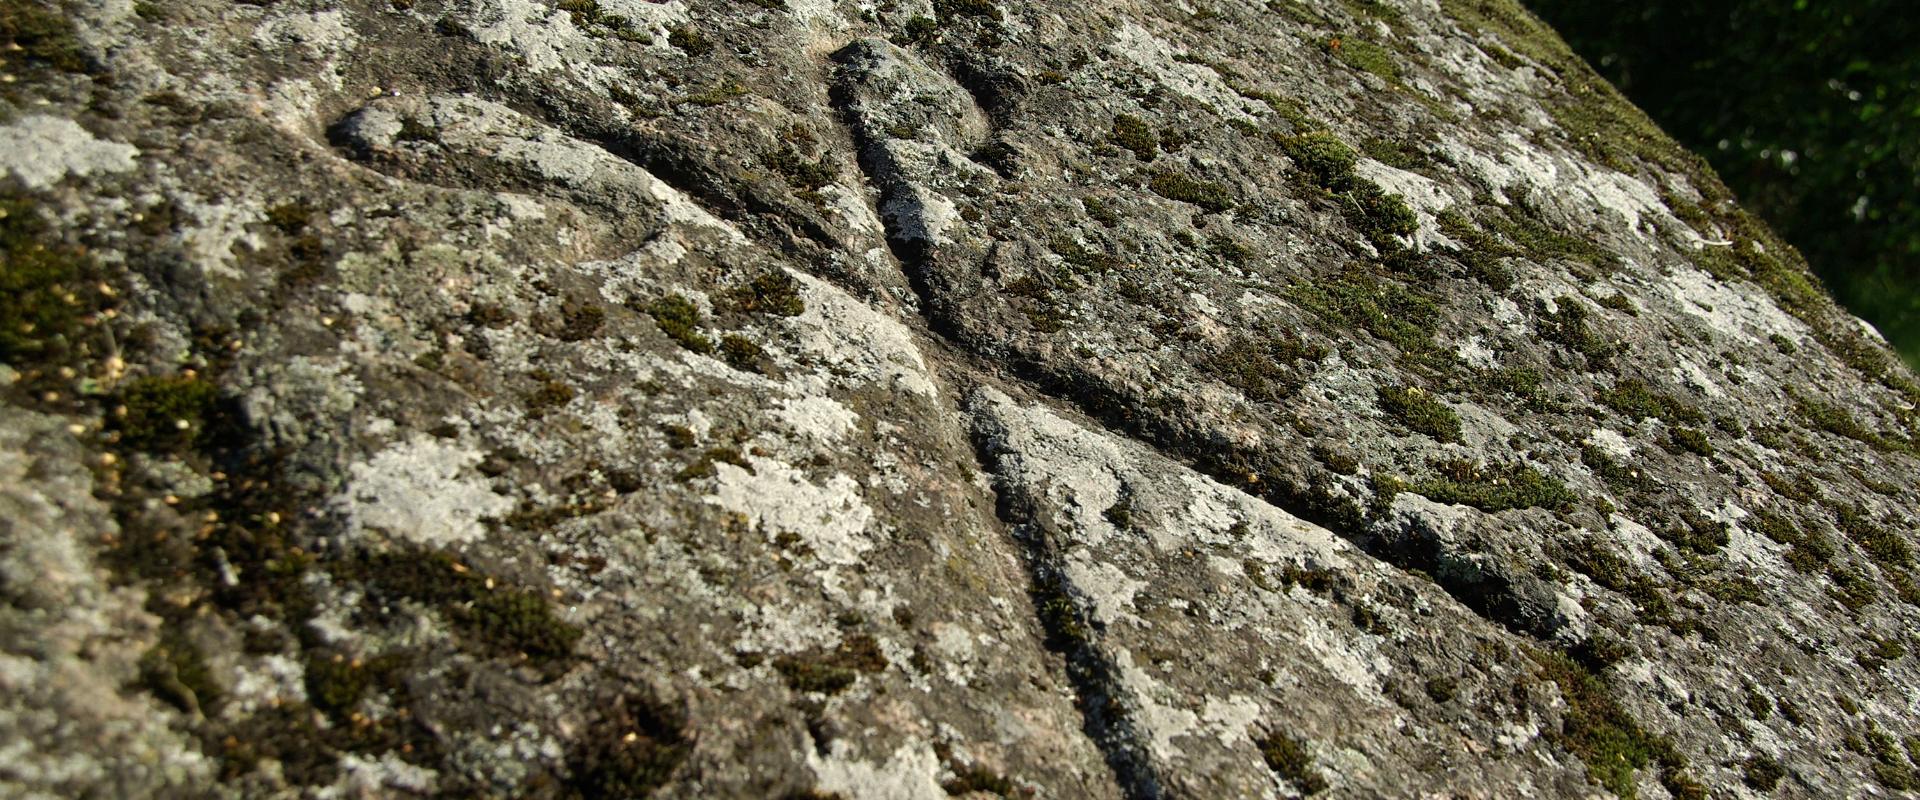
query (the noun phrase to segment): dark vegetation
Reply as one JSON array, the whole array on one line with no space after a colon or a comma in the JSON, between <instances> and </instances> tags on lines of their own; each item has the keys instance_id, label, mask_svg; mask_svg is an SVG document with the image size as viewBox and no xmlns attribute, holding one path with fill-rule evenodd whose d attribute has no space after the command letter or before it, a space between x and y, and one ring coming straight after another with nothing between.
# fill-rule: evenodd
<instances>
[{"instance_id":1,"label":"dark vegetation","mask_svg":"<svg viewBox=\"0 0 1920 800\"><path fill-rule=\"evenodd\" d=\"M1920 60L1912 57L1912 44L1920 35L1920 16L1899 0L1846 0L1842 2L1779 2L1775 0L1694 0L1682 3L1635 2L1624 5L1561 0L1527 0L1573 47L1677 139L1706 158L1744 202L1792 242L1843 304L1876 324L1910 363L1920 363L1920 183L1911 178L1920 168Z\"/></svg>"}]
</instances>

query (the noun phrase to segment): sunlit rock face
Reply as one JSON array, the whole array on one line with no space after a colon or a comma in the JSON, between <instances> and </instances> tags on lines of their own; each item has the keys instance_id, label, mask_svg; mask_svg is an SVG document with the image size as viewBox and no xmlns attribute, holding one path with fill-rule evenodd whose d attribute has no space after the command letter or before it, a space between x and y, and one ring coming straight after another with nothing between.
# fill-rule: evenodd
<instances>
[{"instance_id":1,"label":"sunlit rock face","mask_svg":"<svg viewBox=\"0 0 1920 800\"><path fill-rule=\"evenodd\" d=\"M1736 206L1722 185L1507 0L1221 3L494 0L231 4L0 1L0 384L0 687L0 790L23 797L382 797L424 795L557 798L1892 797L1920 789L1920 591L1911 575L1920 478L1914 381L1871 330L1832 306L1792 251Z\"/></svg>"}]
</instances>

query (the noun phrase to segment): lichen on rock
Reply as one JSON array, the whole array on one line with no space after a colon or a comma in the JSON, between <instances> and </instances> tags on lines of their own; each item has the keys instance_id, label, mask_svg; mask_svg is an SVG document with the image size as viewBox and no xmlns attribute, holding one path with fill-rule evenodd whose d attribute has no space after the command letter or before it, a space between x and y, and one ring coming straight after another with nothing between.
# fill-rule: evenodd
<instances>
[{"instance_id":1,"label":"lichen on rock","mask_svg":"<svg viewBox=\"0 0 1920 800\"><path fill-rule=\"evenodd\" d=\"M617 0L187 4L0 0L0 614L6 621L0 784L20 796L1085 797L1897 795L1920 784L1914 707L1920 384L1722 186L1510 0L1215 4Z\"/></svg>"}]
</instances>

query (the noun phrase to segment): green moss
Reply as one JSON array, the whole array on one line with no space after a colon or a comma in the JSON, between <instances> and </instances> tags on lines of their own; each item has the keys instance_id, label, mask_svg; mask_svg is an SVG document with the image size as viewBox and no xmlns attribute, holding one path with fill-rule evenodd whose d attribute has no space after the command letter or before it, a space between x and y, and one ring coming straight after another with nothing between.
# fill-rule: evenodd
<instances>
[{"instance_id":1,"label":"green moss","mask_svg":"<svg viewBox=\"0 0 1920 800\"><path fill-rule=\"evenodd\" d=\"M701 354L710 354L715 349L712 341L698 332L700 317L698 309L689 299L680 295L667 295L657 300L647 307L647 311L663 333L689 351Z\"/></svg>"},{"instance_id":2,"label":"green moss","mask_svg":"<svg viewBox=\"0 0 1920 800\"><path fill-rule=\"evenodd\" d=\"M1556 510L1570 509L1577 499L1559 479L1541 473L1524 463L1481 465L1459 460L1436 463L1437 477L1414 484L1410 489L1438 502L1467 505L1491 512L1538 507Z\"/></svg>"},{"instance_id":3,"label":"green moss","mask_svg":"<svg viewBox=\"0 0 1920 800\"><path fill-rule=\"evenodd\" d=\"M909 19L901 29L901 33L892 38L893 43L903 47L919 43L932 41L938 38L940 31L940 23L931 17L921 16L914 16Z\"/></svg>"},{"instance_id":4,"label":"green moss","mask_svg":"<svg viewBox=\"0 0 1920 800\"><path fill-rule=\"evenodd\" d=\"M1828 565L1827 576L1833 582L1828 592L1835 600L1851 611L1858 611L1872 604L1878 597L1873 584L1860 574L1837 565Z\"/></svg>"},{"instance_id":5,"label":"green moss","mask_svg":"<svg viewBox=\"0 0 1920 800\"><path fill-rule=\"evenodd\" d=\"M1788 776L1788 771L1773 758L1763 753L1758 756L1750 756L1740 766L1741 780L1748 787L1758 788L1764 792L1770 792L1780 785L1780 779Z\"/></svg>"},{"instance_id":6,"label":"green moss","mask_svg":"<svg viewBox=\"0 0 1920 800\"><path fill-rule=\"evenodd\" d=\"M1068 267L1078 276L1107 273L1125 267L1125 261L1106 252L1089 249L1071 236L1063 234L1051 238L1049 245L1052 252L1062 257Z\"/></svg>"},{"instance_id":7,"label":"green moss","mask_svg":"<svg viewBox=\"0 0 1920 800\"><path fill-rule=\"evenodd\" d=\"M1591 266L1610 268L1617 263L1617 257L1587 240L1561 231L1549 224L1539 212L1525 202L1516 202L1502 209L1492 210L1485 215L1488 227L1511 243L1513 247L1535 261L1545 263L1553 259L1567 259Z\"/></svg>"},{"instance_id":8,"label":"green moss","mask_svg":"<svg viewBox=\"0 0 1920 800\"><path fill-rule=\"evenodd\" d=\"M285 235L296 235L308 228L317 212L310 204L304 201L292 201L269 208L265 213L268 223Z\"/></svg>"},{"instance_id":9,"label":"green moss","mask_svg":"<svg viewBox=\"0 0 1920 800\"><path fill-rule=\"evenodd\" d=\"M1856 420L1850 413L1836 405L1796 395L1794 408L1796 413L1811 426L1817 429L1865 443L1879 450L1893 450L1892 443Z\"/></svg>"},{"instance_id":10,"label":"green moss","mask_svg":"<svg viewBox=\"0 0 1920 800\"><path fill-rule=\"evenodd\" d=\"M1658 761L1672 774L1683 766L1682 759L1666 738L1646 731L1615 699L1606 685L1581 665L1563 654L1534 652L1531 656L1541 670L1541 676L1557 685L1568 705L1557 738L1560 743L1581 757L1596 780L1621 798L1635 798L1634 772Z\"/></svg>"},{"instance_id":11,"label":"green moss","mask_svg":"<svg viewBox=\"0 0 1920 800\"><path fill-rule=\"evenodd\" d=\"M1081 200L1083 207L1090 218L1108 228L1114 228L1122 222L1122 216L1108 204L1098 198L1088 197Z\"/></svg>"},{"instance_id":12,"label":"green moss","mask_svg":"<svg viewBox=\"0 0 1920 800\"><path fill-rule=\"evenodd\" d=\"M1415 171L1426 168L1432 165L1431 157L1416 146L1399 140L1376 136L1362 140L1361 149L1371 158L1394 168L1409 171Z\"/></svg>"},{"instance_id":13,"label":"green moss","mask_svg":"<svg viewBox=\"0 0 1920 800\"><path fill-rule=\"evenodd\" d=\"M759 275L747 282L727 290L724 296L731 310L742 313L757 313L788 317L800 316L805 310L805 304L800 294L800 283L784 270L774 269Z\"/></svg>"},{"instance_id":14,"label":"green moss","mask_svg":"<svg viewBox=\"0 0 1920 800\"><path fill-rule=\"evenodd\" d=\"M806 158L793 148L788 147L762 156L762 163L779 175L794 189L803 192L813 192L835 183L837 171L826 157L815 160Z\"/></svg>"},{"instance_id":15,"label":"green moss","mask_svg":"<svg viewBox=\"0 0 1920 800\"><path fill-rule=\"evenodd\" d=\"M1254 264L1259 255L1252 249L1242 244L1226 233L1215 233L1207 237L1206 252L1237 268L1246 268Z\"/></svg>"},{"instance_id":16,"label":"green moss","mask_svg":"<svg viewBox=\"0 0 1920 800\"><path fill-rule=\"evenodd\" d=\"M1759 509L1754 512L1750 528L1779 543L1790 544L1800 541L1801 534L1798 528L1791 520L1780 514L1769 509Z\"/></svg>"},{"instance_id":17,"label":"green moss","mask_svg":"<svg viewBox=\"0 0 1920 800\"><path fill-rule=\"evenodd\" d=\"M729 79L715 84L711 87L688 94L683 98L683 102L702 107L716 107L748 94L749 90L744 84L736 80Z\"/></svg>"},{"instance_id":18,"label":"green moss","mask_svg":"<svg viewBox=\"0 0 1920 800\"><path fill-rule=\"evenodd\" d=\"M993 21L1000 21L1004 18L998 6L990 0L934 0L933 8L943 22L956 17L971 17Z\"/></svg>"},{"instance_id":19,"label":"green moss","mask_svg":"<svg viewBox=\"0 0 1920 800\"><path fill-rule=\"evenodd\" d=\"M1784 557L1791 567L1801 574L1811 574L1822 568L1829 568L1838 551L1833 542L1824 535L1817 532L1810 532L1792 545Z\"/></svg>"},{"instance_id":20,"label":"green moss","mask_svg":"<svg viewBox=\"0 0 1920 800\"><path fill-rule=\"evenodd\" d=\"M1920 606L1920 584L1916 584L1911 574L1902 568L1888 566L1881 569L1883 577L1894 592L1897 599L1910 606Z\"/></svg>"},{"instance_id":21,"label":"green moss","mask_svg":"<svg viewBox=\"0 0 1920 800\"><path fill-rule=\"evenodd\" d=\"M1568 550L1565 556L1567 566L1587 576L1600 586L1623 595L1633 601L1640 610L1645 622L1665 625L1671 628L1680 628L1672 606L1656 582L1638 572L1623 558L1596 540L1584 540Z\"/></svg>"},{"instance_id":22,"label":"green moss","mask_svg":"<svg viewBox=\"0 0 1920 800\"><path fill-rule=\"evenodd\" d=\"M783 655L772 662L773 668L780 673L790 689L799 692L835 694L848 688L857 680L860 673L880 673L890 664L880 651L877 641L869 635L855 634L845 638L839 647L828 653L795 654Z\"/></svg>"},{"instance_id":23,"label":"green moss","mask_svg":"<svg viewBox=\"0 0 1920 800\"><path fill-rule=\"evenodd\" d=\"M1503 263L1506 258L1522 255L1520 251L1507 245L1472 222L1457 210L1449 208L1438 213L1437 218L1443 233L1464 247L1450 252L1466 269L1468 277L1481 282L1498 291L1504 292L1512 287L1516 280L1515 273Z\"/></svg>"},{"instance_id":24,"label":"green moss","mask_svg":"<svg viewBox=\"0 0 1920 800\"><path fill-rule=\"evenodd\" d=\"M363 698L374 681L367 670L340 654L329 654L319 651L309 651L304 670L304 679L308 700L315 707L337 718L345 715Z\"/></svg>"},{"instance_id":25,"label":"green moss","mask_svg":"<svg viewBox=\"0 0 1920 800\"><path fill-rule=\"evenodd\" d=\"M409 659L396 655L387 655L367 660L353 659L341 654L316 649L307 651L304 672L304 681L309 703L338 720L346 718L367 694L376 687L393 684L409 664Z\"/></svg>"},{"instance_id":26,"label":"green moss","mask_svg":"<svg viewBox=\"0 0 1920 800\"><path fill-rule=\"evenodd\" d=\"M1418 217L1399 195L1389 194L1372 182L1361 182L1347 195L1344 211L1349 221L1378 249L1384 252L1397 251L1402 247L1395 237L1409 236L1418 231Z\"/></svg>"},{"instance_id":27,"label":"green moss","mask_svg":"<svg viewBox=\"0 0 1920 800\"><path fill-rule=\"evenodd\" d=\"M1144 120L1130 115L1122 114L1114 118L1109 136L1109 140L1118 146L1131 152L1142 162L1151 161L1156 157L1159 146L1159 139Z\"/></svg>"},{"instance_id":28,"label":"green moss","mask_svg":"<svg viewBox=\"0 0 1920 800\"><path fill-rule=\"evenodd\" d=\"M1694 428L1675 426L1669 430L1669 444L1673 449L1691 452L1704 457L1711 457L1714 453L1714 449L1706 434Z\"/></svg>"},{"instance_id":29,"label":"green moss","mask_svg":"<svg viewBox=\"0 0 1920 800\"><path fill-rule=\"evenodd\" d=\"M540 418L550 411L564 407L576 397L576 392L573 387L543 370L537 370L531 375L537 382L536 387L525 395L523 399L528 413L531 417Z\"/></svg>"},{"instance_id":30,"label":"green moss","mask_svg":"<svg viewBox=\"0 0 1920 800\"><path fill-rule=\"evenodd\" d=\"M142 655L138 665L141 684L150 692L192 716L210 715L217 709L224 692L215 681L200 649L174 626L168 626L157 643Z\"/></svg>"},{"instance_id":31,"label":"green moss","mask_svg":"<svg viewBox=\"0 0 1920 800\"><path fill-rule=\"evenodd\" d=\"M1250 400L1256 402L1277 402L1291 396L1301 387L1316 362L1327 354L1325 349L1288 333L1276 332L1262 337L1235 336L1219 351L1198 362L1201 369L1240 390ZM1296 362L1308 362L1303 366L1295 366Z\"/></svg>"},{"instance_id":32,"label":"green moss","mask_svg":"<svg viewBox=\"0 0 1920 800\"><path fill-rule=\"evenodd\" d=\"M1865 732L1864 741L1866 752L1873 760L1871 767L1876 781L1887 788L1899 791L1920 789L1920 776L1916 776L1908 755L1902 753L1894 738L1879 728L1877 724L1870 721Z\"/></svg>"},{"instance_id":33,"label":"green moss","mask_svg":"<svg viewBox=\"0 0 1920 800\"><path fill-rule=\"evenodd\" d=\"M582 341L595 337L604 324L606 313L602 307L590 301L570 300L562 305L560 324L556 332L557 337L565 341Z\"/></svg>"},{"instance_id":34,"label":"green moss","mask_svg":"<svg viewBox=\"0 0 1920 800\"><path fill-rule=\"evenodd\" d=\"M1359 154L1335 136L1324 131L1311 132L1287 136L1275 135L1274 140L1290 158L1308 182L1333 194L1347 218L1375 247L1383 251L1399 250L1399 245L1392 237L1409 235L1417 231L1418 217L1401 197L1387 193L1376 184L1359 178L1353 173Z\"/></svg>"},{"instance_id":35,"label":"green moss","mask_svg":"<svg viewBox=\"0 0 1920 800\"><path fill-rule=\"evenodd\" d=\"M1011 295L1028 299L1034 302L1020 305L1020 309L1036 332L1052 333L1064 330L1069 313L1067 306L1055 295L1051 286L1032 276L1023 276L1005 285L1005 291Z\"/></svg>"},{"instance_id":36,"label":"green moss","mask_svg":"<svg viewBox=\"0 0 1920 800\"><path fill-rule=\"evenodd\" d=\"M1623 293L1616 292L1612 295L1600 298L1597 302L1603 307L1625 313L1631 316L1638 316L1638 309L1632 301Z\"/></svg>"},{"instance_id":37,"label":"green moss","mask_svg":"<svg viewBox=\"0 0 1920 800\"><path fill-rule=\"evenodd\" d=\"M1091 631L1078 604L1069 593L1063 581L1057 575L1043 574L1036 578L1032 599L1035 609L1049 640L1047 644L1050 649L1072 655L1089 643Z\"/></svg>"},{"instance_id":38,"label":"green moss","mask_svg":"<svg viewBox=\"0 0 1920 800\"><path fill-rule=\"evenodd\" d=\"M1264 761L1273 772L1290 783L1303 794L1310 795L1320 793L1328 788L1328 783L1314 765L1312 756L1307 750L1303 742L1276 730L1256 742Z\"/></svg>"},{"instance_id":39,"label":"green moss","mask_svg":"<svg viewBox=\"0 0 1920 800\"><path fill-rule=\"evenodd\" d=\"M682 712L643 695L626 695L601 708L590 728L579 737L579 744L568 757L570 797L586 800L594 798L647 798L669 783L694 747L686 733L687 722Z\"/></svg>"},{"instance_id":40,"label":"green moss","mask_svg":"<svg viewBox=\"0 0 1920 800\"><path fill-rule=\"evenodd\" d=\"M1708 594L1725 603L1735 603L1758 604L1762 602L1764 596L1758 583L1748 578L1740 576L1716 578L1706 583L1703 588Z\"/></svg>"},{"instance_id":41,"label":"green moss","mask_svg":"<svg viewBox=\"0 0 1920 800\"><path fill-rule=\"evenodd\" d=\"M1857 506L1837 505L1833 507L1836 516L1837 527L1851 540L1861 547L1878 564L1891 567L1911 567L1912 557L1911 550L1901 535L1874 522L1865 510Z\"/></svg>"},{"instance_id":42,"label":"green moss","mask_svg":"<svg viewBox=\"0 0 1920 800\"><path fill-rule=\"evenodd\" d=\"M1462 430L1461 422L1457 413L1427 392L1417 387L1383 386L1377 389L1377 400L1382 411L1405 427L1444 442L1459 442Z\"/></svg>"},{"instance_id":43,"label":"green moss","mask_svg":"<svg viewBox=\"0 0 1920 800\"><path fill-rule=\"evenodd\" d=\"M1599 393L1596 397L1602 404L1636 422L1651 417L1702 425L1707 421L1705 415L1696 408L1670 395L1656 391L1640 380L1629 378L1620 380L1612 387Z\"/></svg>"},{"instance_id":44,"label":"green moss","mask_svg":"<svg viewBox=\"0 0 1920 800\"><path fill-rule=\"evenodd\" d=\"M1318 461L1337 474L1346 475L1354 475L1358 473L1360 466L1360 461L1348 452L1322 443L1316 443L1313 447L1311 452Z\"/></svg>"},{"instance_id":45,"label":"green moss","mask_svg":"<svg viewBox=\"0 0 1920 800\"><path fill-rule=\"evenodd\" d=\"M568 12L574 25L589 34L600 36L613 36L622 40L645 43L653 41L650 33L636 26L626 17L608 12L595 0L558 0L555 7Z\"/></svg>"},{"instance_id":46,"label":"green moss","mask_svg":"<svg viewBox=\"0 0 1920 800\"><path fill-rule=\"evenodd\" d=\"M1298 168L1316 185L1338 193L1352 188L1355 180L1354 169L1358 159L1357 153L1337 137L1324 131L1314 131L1298 135L1282 137L1275 139Z\"/></svg>"},{"instance_id":47,"label":"green moss","mask_svg":"<svg viewBox=\"0 0 1920 800\"><path fill-rule=\"evenodd\" d=\"M1196 179L1181 173L1168 171L1154 173L1149 183L1149 189L1166 198L1195 205L1209 212L1215 213L1231 210L1236 204L1230 189L1220 183Z\"/></svg>"},{"instance_id":48,"label":"green moss","mask_svg":"<svg viewBox=\"0 0 1920 800\"><path fill-rule=\"evenodd\" d=\"M1611 488L1617 491L1648 491L1656 488L1655 483L1639 471L1618 463L1598 448L1587 444L1582 450L1582 463L1586 465Z\"/></svg>"},{"instance_id":49,"label":"green moss","mask_svg":"<svg viewBox=\"0 0 1920 800\"><path fill-rule=\"evenodd\" d=\"M1555 310L1540 315L1536 322L1536 327L1544 338L1559 343L1580 354L1594 367L1605 367L1620 348L1596 334L1587 324L1592 313L1585 304L1569 296L1563 295L1555 299Z\"/></svg>"},{"instance_id":50,"label":"green moss","mask_svg":"<svg viewBox=\"0 0 1920 800\"><path fill-rule=\"evenodd\" d=\"M1661 528L1660 536L1677 546L1703 554L1713 554L1719 552L1730 540L1728 525L1708 518L1697 513L1689 511L1683 515L1679 523Z\"/></svg>"},{"instance_id":51,"label":"green moss","mask_svg":"<svg viewBox=\"0 0 1920 800\"><path fill-rule=\"evenodd\" d=\"M1678 769L1670 769L1663 772L1661 779L1662 785L1674 800L1709 800L1709 793L1705 785L1688 773Z\"/></svg>"},{"instance_id":52,"label":"green moss","mask_svg":"<svg viewBox=\"0 0 1920 800\"><path fill-rule=\"evenodd\" d=\"M746 371L765 373L768 358L763 348L744 336L730 333L722 337L720 352L722 359L734 368Z\"/></svg>"},{"instance_id":53,"label":"green moss","mask_svg":"<svg viewBox=\"0 0 1920 800\"><path fill-rule=\"evenodd\" d=\"M941 788L950 796L961 796L977 793L982 793L1004 798L1019 797L1016 785L1003 775L979 764L962 766L950 765L955 777L941 782Z\"/></svg>"},{"instance_id":54,"label":"green moss","mask_svg":"<svg viewBox=\"0 0 1920 800\"><path fill-rule=\"evenodd\" d=\"M1527 408L1538 411L1549 411L1557 405L1545 389L1545 377L1539 370L1528 367L1504 367L1496 369L1486 369L1479 372L1475 379L1475 386L1483 392L1509 395L1521 401Z\"/></svg>"},{"instance_id":55,"label":"green moss","mask_svg":"<svg viewBox=\"0 0 1920 800\"><path fill-rule=\"evenodd\" d=\"M682 25L669 28L668 39L668 44L681 50L691 56L699 56L709 54L714 48L712 42L690 25Z\"/></svg>"},{"instance_id":56,"label":"green moss","mask_svg":"<svg viewBox=\"0 0 1920 800\"><path fill-rule=\"evenodd\" d=\"M1400 363L1435 374L1448 374L1458 363L1454 351L1438 344L1432 339L1432 331L1439 319L1439 306L1434 298L1396 281L1380 279L1364 270L1354 269L1337 276L1306 284L1296 284L1286 290L1286 298L1313 312L1329 325L1335 335L1346 337L1353 328L1362 329L1398 348Z\"/></svg>"},{"instance_id":57,"label":"green moss","mask_svg":"<svg viewBox=\"0 0 1920 800\"><path fill-rule=\"evenodd\" d=\"M93 315L104 307L105 299L96 288L101 276L100 266L79 249L58 243L37 211L37 204L28 198L0 197L0 359L17 366L64 361L86 355L82 342L95 322Z\"/></svg>"},{"instance_id":58,"label":"green moss","mask_svg":"<svg viewBox=\"0 0 1920 800\"><path fill-rule=\"evenodd\" d=\"M1402 72L1391 51L1369 41L1355 37L1347 36L1328 40L1325 48L1343 63L1350 67L1376 76L1392 85L1398 85Z\"/></svg>"},{"instance_id":59,"label":"green moss","mask_svg":"<svg viewBox=\"0 0 1920 800\"><path fill-rule=\"evenodd\" d=\"M68 16L56 7L49 7L30 0L8 0L0 3L0 59L5 59L0 64L17 61L70 73L84 73L93 70L93 62L86 53Z\"/></svg>"},{"instance_id":60,"label":"green moss","mask_svg":"<svg viewBox=\"0 0 1920 800\"><path fill-rule=\"evenodd\" d=\"M208 426L207 419L214 409L218 394L213 384L195 376L151 376L135 380L126 387L120 396L120 407L125 409L124 414L116 413L116 420L122 443L139 449L158 452L186 449L193 447Z\"/></svg>"},{"instance_id":61,"label":"green moss","mask_svg":"<svg viewBox=\"0 0 1920 800\"><path fill-rule=\"evenodd\" d=\"M446 553L422 550L396 550L366 556L340 566L348 576L365 580L376 597L411 600L443 614L466 639L464 643L494 655L523 656L540 666L555 666L571 658L574 645L581 635L580 629L558 618L544 592L518 587L462 564Z\"/></svg>"},{"instance_id":62,"label":"green moss","mask_svg":"<svg viewBox=\"0 0 1920 800\"><path fill-rule=\"evenodd\" d=\"M1296 99L1283 96L1273 93L1236 84L1232 87L1243 97L1261 101L1286 122L1295 133L1302 133L1325 129L1325 124L1308 114L1304 105Z\"/></svg>"}]
</instances>

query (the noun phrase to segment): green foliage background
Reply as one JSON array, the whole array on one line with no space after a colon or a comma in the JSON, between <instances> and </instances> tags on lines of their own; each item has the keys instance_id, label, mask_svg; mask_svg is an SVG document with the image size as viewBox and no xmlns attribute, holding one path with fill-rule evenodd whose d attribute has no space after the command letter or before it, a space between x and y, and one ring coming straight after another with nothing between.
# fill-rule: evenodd
<instances>
[{"instance_id":1,"label":"green foliage background","mask_svg":"<svg viewBox=\"0 0 1920 800\"><path fill-rule=\"evenodd\" d=\"M1707 0L1608 2L1589 0L1525 0L1602 73L1684 144L1705 156L1745 203L1792 242L1842 303L1877 326L1913 366L1920 367L1920 7L1911 0Z\"/></svg>"}]
</instances>

